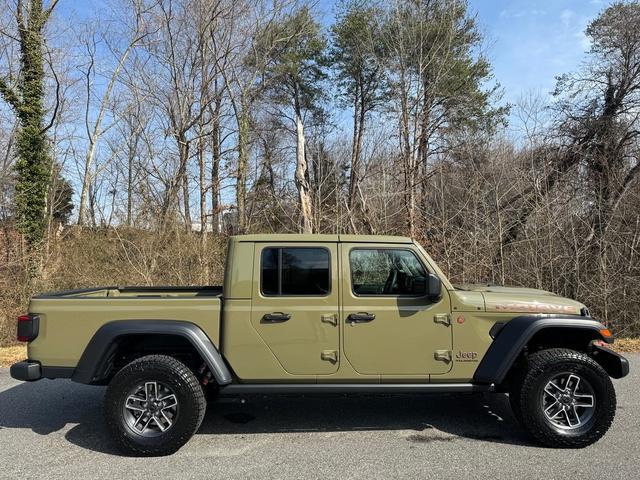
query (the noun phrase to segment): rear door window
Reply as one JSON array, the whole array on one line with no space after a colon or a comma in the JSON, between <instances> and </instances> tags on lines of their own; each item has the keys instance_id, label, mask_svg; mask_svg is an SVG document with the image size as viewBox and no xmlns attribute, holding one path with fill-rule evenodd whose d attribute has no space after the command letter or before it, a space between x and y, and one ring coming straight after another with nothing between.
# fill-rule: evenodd
<instances>
[{"instance_id":1,"label":"rear door window","mask_svg":"<svg viewBox=\"0 0 640 480\"><path fill-rule=\"evenodd\" d=\"M261 260L261 290L263 295L268 296L325 296L330 293L331 283L330 260L329 252L326 248L312 247L270 247L262 249Z\"/></svg>"}]
</instances>

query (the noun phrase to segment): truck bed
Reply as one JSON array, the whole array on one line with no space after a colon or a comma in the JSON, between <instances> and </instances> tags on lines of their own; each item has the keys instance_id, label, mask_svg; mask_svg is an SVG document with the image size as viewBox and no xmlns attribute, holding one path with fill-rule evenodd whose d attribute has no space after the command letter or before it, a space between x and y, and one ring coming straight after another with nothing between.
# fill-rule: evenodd
<instances>
[{"instance_id":1,"label":"truck bed","mask_svg":"<svg viewBox=\"0 0 640 480\"><path fill-rule=\"evenodd\" d=\"M28 345L29 358L37 358L44 366L72 367L76 366L86 346L99 328L108 323L120 320L169 320L189 322L199 326L206 334L214 345L219 346L220 340L220 320L222 287L212 286L202 287L102 287L49 293L33 297L30 303L29 313L39 316L39 336Z\"/></svg>"}]
</instances>

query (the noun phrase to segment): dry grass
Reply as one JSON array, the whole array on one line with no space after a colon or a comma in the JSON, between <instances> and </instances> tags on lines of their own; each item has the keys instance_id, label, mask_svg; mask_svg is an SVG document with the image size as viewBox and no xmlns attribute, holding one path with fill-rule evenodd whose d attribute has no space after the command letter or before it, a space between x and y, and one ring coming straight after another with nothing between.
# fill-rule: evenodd
<instances>
[{"instance_id":1,"label":"dry grass","mask_svg":"<svg viewBox=\"0 0 640 480\"><path fill-rule=\"evenodd\" d=\"M13 345L15 346L0 347L0 367L7 367L16 362L23 360L27 358L27 352L26 345Z\"/></svg>"},{"instance_id":2,"label":"dry grass","mask_svg":"<svg viewBox=\"0 0 640 480\"><path fill-rule=\"evenodd\" d=\"M620 338L615 340L613 347L616 351L621 352L640 352L640 338Z\"/></svg>"}]
</instances>

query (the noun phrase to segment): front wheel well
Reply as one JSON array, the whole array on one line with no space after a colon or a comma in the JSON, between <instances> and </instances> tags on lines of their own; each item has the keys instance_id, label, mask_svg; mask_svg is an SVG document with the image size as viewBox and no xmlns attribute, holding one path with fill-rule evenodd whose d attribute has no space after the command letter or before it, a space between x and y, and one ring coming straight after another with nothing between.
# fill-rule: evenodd
<instances>
[{"instance_id":1,"label":"front wheel well","mask_svg":"<svg viewBox=\"0 0 640 480\"><path fill-rule=\"evenodd\" d=\"M573 350L584 352L588 352L591 344L593 340L602 339L597 331L590 329L566 327L554 327L552 328L545 328L535 333L529 340L526 345L525 350L527 354L535 353L536 351L554 348L567 348Z\"/></svg>"},{"instance_id":2,"label":"front wheel well","mask_svg":"<svg viewBox=\"0 0 640 480\"><path fill-rule=\"evenodd\" d=\"M597 331L590 329L581 329L569 327L554 327L550 328L545 328L535 333L527 342L525 346L511 366L501 385L496 388L500 391L508 391L519 382L524 372L528 367L528 356L537 352L557 348L562 348L576 351L587 354L591 353L593 341L602 339Z\"/></svg>"}]
</instances>

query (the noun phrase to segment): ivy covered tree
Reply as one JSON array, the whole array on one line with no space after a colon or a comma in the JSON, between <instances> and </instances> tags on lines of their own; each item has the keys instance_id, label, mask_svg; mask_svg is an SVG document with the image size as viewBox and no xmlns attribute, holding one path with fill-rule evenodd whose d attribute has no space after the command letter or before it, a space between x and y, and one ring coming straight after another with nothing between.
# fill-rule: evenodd
<instances>
[{"instance_id":1,"label":"ivy covered tree","mask_svg":"<svg viewBox=\"0 0 640 480\"><path fill-rule=\"evenodd\" d=\"M40 264L39 248L45 236L47 196L51 174L51 160L46 132L48 127L45 123L45 113L44 28L59 0L52 0L48 7L44 6L42 0L17 0L15 13L20 51L20 67L19 76L13 79L0 75L0 92L3 98L15 111L19 125L16 142L16 160L17 181L15 189L15 202L18 228L24 236L32 254L29 270L31 278L39 276Z\"/></svg>"}]
</instances>

